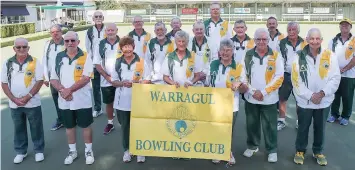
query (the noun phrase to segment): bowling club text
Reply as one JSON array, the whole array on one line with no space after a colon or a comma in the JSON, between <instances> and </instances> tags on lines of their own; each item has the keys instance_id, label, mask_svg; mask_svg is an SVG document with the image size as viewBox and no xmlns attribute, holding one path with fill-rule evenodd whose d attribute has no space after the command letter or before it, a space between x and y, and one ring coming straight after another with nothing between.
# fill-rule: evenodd
<instances>
[{"instance_id":1,"label":"bowling club text","mask_svg":"<svg viewBox=\"0 0 355 170\"><path fill-rule=\"evenodd\" d=\"M218 144L199 142L193 143L187 142L177 141L179 142L173 141L166 141L146 140L136 140L136 146L135 146L137 151L142 150L156 151L173 152L188 152L205 153L220 154L224 154L225 150L224 151L225 148L223 144Z\"/></svg>"}]
</instances>

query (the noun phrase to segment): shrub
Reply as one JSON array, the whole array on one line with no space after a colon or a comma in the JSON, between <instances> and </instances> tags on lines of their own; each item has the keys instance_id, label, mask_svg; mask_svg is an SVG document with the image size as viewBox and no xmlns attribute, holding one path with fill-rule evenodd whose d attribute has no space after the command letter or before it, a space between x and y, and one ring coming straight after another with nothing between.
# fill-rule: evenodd
<instances>
[{"instance_id":1,"label":"shrub","mask_svg":"<svg viewBox=\"0 0 355 170\"><path fill-rule=\"evenodd\" d=\"M1 28L1 35L0 37L3 38L26 34L35 33L35 23L20 23L16 24L10 24L2 25Z\"/></svg>"}]
</instances>

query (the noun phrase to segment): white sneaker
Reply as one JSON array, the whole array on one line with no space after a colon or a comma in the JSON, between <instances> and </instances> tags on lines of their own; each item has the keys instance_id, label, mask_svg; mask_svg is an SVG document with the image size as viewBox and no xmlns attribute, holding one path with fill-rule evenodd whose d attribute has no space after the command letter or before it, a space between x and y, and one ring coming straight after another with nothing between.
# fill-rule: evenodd
<instances>
[{"instance_id":1,"label":"white sneaker","mask_svg":"<svg viewBox=\"0 0 355 170\"><path fill-rule=\"evenodd\" d=\"M94 111L93 113L93 117L97 117L103 114L102 110L98 111Z\"/></svg>"},{"instance_id":2,"label":"white sneaker","mask_svg":"<svg viewBox=\"0 0 355 170\"><path fill-rule=\"evenodd\" d=\"M25 155L19 154L18 153L14 159L14 163L17 164L21 163L23 160L27 155L27 152Z\"/></svg>"},{"instance_id":3,"label":"white sneaker","mask_svg":"<svg viewBox=\"0 0 355 170\"><path fill-rule=\"evenodd\" d=\"M144 163L145 161L145 156L137 156L137 163Z\"/></svg>"},{"instance_id":4,"label":"white sneaker","mask_svg":"<svg viewBox=\"0 0 355 170\"><path fill-rule=\"evenodd\" d=\"M124 152L123 158L123 162L127 163L131 161L131 156L129 152L129 150L128 150Z\"/></svg>"},{"instance_id":5,"label":"white sneaker","mask_svg":"<svg viewBox=\"0 0 355 170\"><path fill-rule=\"evenodd\" d=\"M64 164L68 165L71 164L72 164L72 163L77 157L77 151L69 151L68 155L65 159Z\"/></svg>"},{"instance_id":6,"label":"white sneaker","mask_svg":"<svg viewBox=\"0 0 355 170\"><path fill-rule=\"evenodd\" d=\"M230 159L228 163L230 165L234 165L236 162L232 152L230 154Z\"/></svg>"},{"instance_id":7,"label":"white sneaker","mask_svg":"<svg viewBox=\"0 0 355 170\"><path fill-rule=\"evenodd\" d=\"M268 162L273 163L277 162L278 158L277 160L277 153L270 153L268 156Z\"/></svg>"},{"instance_id":8,"label":"white sneaker","mask_svg":"<svg viewBox=\"0 0 355 170\"><path fill-rule=\"evenodd\" d=\"M39 153L35 154L35 160L36 162L40 162L44 160L44 154L42 153Z\"/></svg>"},{"instance_id":9,"label":"white sneaker","mask_svg":"<svg viewBox=\"0 0 355 170\"><path fill-rule=\"evenodd\" d=\"M214 159L213 158L212 163L217 164L221 163L220 162L220 160Z\"/></svg>"},{"instance_id":10,"label":"white sneaker","mask_svg":"<svg viewBox=\"0 0 355 170\"><path fill-rule=\"evenodd\" d=\"M86 164L89 165L93 164L94 162L94 156L93 151L87 151L89 152L85 152Z\"/></svg>"},{"instance_id":11,"label":"white sneaker","mask_svg":"<svg viewBox=\"0 0 355 170\"><path fill-rule=\"evenodd\" d=\"M252 157L255 153L259 151L259 149L258 148L254 150L248 149L247 148L243 154L245 157Z\"/></svg>"}]
</instances>

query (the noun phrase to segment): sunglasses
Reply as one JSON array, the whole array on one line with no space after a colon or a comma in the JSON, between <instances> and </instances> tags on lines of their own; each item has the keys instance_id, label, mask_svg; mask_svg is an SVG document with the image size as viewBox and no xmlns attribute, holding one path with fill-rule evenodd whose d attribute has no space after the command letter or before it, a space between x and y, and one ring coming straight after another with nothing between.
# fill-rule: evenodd
<instances>
[{"instance_id":1,"label":"sunglasses","mask_svg":"<svg viewBox=\"0 0 355 170\"><path fill-rule=\"evenodd\" d=\"M29 47L27 46L15 46L15 48L19 50L19 49L23 48L21 49L27 49Z\"/></svg>"},{"instance_id":2,"label":"sunglasses","mask_svg":"<svg viewBox=\"0 0 355 170\"><path fill-rule=\"evenodd\" d=\"M102 18L104 16L100 15L98 15L93 17L97 18Z\"/></svg>"},{"instance_id":3,"label":"sunglasses","mask_svg":"<svg viewBox=\"0 0 355 170\"><path fill-rule=\"evenodd\" d=\"M77 41L77 40L72 39L70 40L64 40L66 44L67 43L72 42L73 43Z\"/></svg>"}]
</instances>

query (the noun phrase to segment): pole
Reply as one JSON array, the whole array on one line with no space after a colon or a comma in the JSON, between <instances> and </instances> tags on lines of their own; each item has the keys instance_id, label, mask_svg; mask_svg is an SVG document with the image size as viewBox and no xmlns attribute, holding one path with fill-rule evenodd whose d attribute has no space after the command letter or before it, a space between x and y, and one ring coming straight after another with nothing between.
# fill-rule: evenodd
<instances>
[{"instance_id":1,"label":"pole","mask_svg":"<svg viewBox=\"0 0 355 170\"><path fill-rule=\"evenodd\" d=\"M40 5L40 12L41 26L41 31L43 35L43 22L42 9Z\"/></svg>"}]
</instances>

